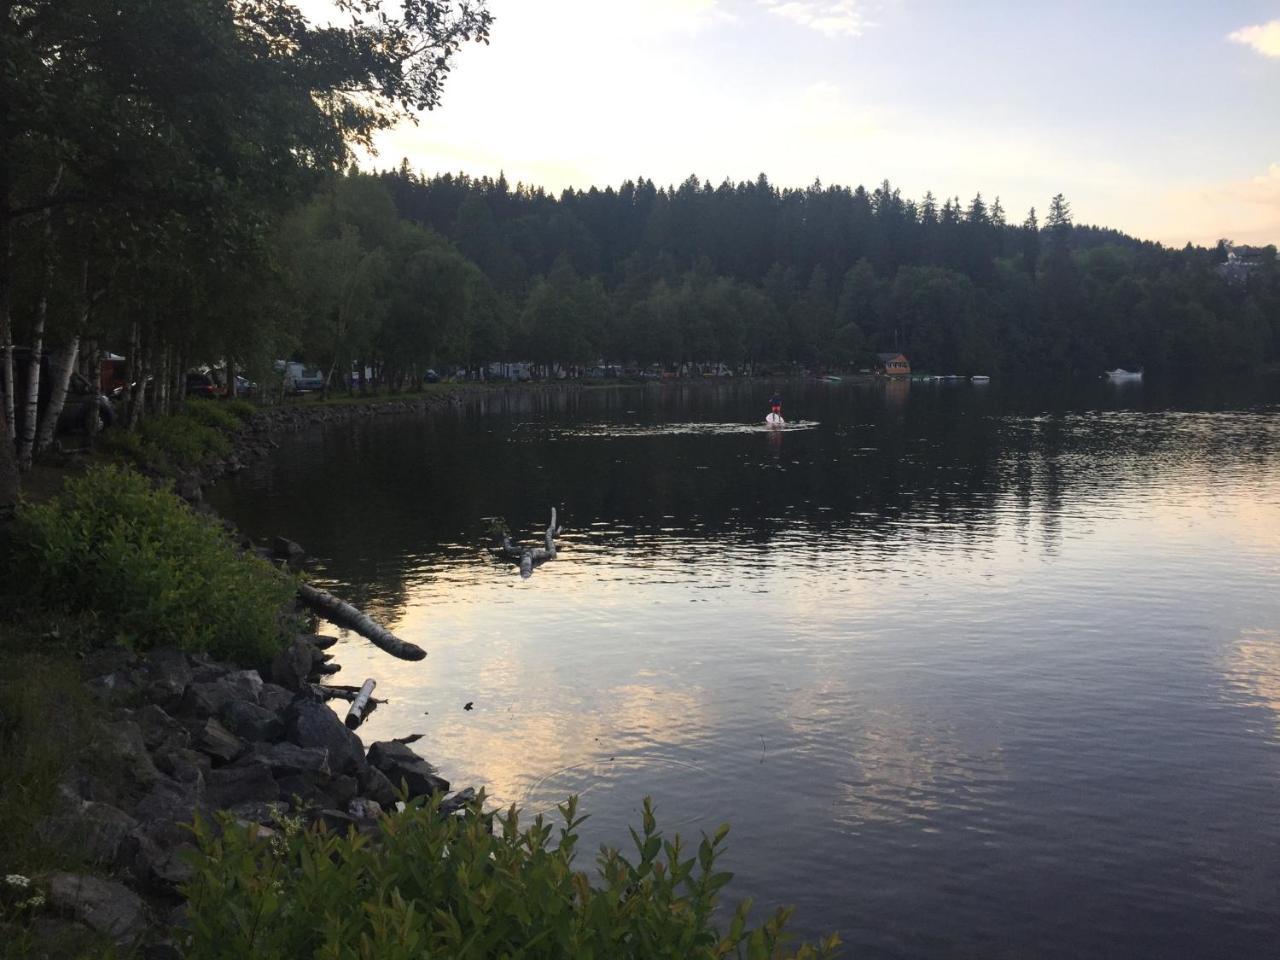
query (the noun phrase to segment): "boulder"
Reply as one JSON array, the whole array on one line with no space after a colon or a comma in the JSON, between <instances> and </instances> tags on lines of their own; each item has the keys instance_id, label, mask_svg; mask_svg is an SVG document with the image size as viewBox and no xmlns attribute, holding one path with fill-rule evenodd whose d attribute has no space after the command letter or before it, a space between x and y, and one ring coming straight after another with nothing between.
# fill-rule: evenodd
<instances>
[{"instance_id":1,"label":"boulder","mask_svg":"<svg viewBox=\"0 0 1280 960\"><path fill-rule=\"evenodd\" d=\"M323 704L296 701L287 712L287 737L290 742L303 747L319 747L327 750L330 768L335 773L359 773L366 765L363 744L357 735L350 731L330 708Z\"/></svg>"},{"instance_id":2,"label":"boulder","mask_svg":"<svg viewBox=\"0 0 1280 960\"><path fill-rule=\"evenodd\" d=\"M103 674L92 678L86 681L86 687L95 698L107 703L117 703L137 693L139 687L133 671L125 669Z\"/></svg>"},{"instance_id":3,"label":"boulder","mask_svg":"<svg viewBox=\"0 0 1280 960\"><path fill-rule=\"evenodd\" d=\"M257 703L264 686L264 681L257 670L240 670L229 673L222 678L221 682L239 692L241 699Z\"/></svg>"},{"instance_id":4,"label":"boulder","mask_svg":"<svg viewBox=\"0 0 1280 960\"><path fill-rule=\"evenodd\" d=\"M251 801L269 802L277 799L279 787L269 768L259 764L247 764L214 769L209 773L206 783L206 795L209 802L217 809L226 809L235 805Z\"/></svg>"},{"instance_id":5,"label":"boulder","mask_svg":"<svg viewBox=\"0 0 1280 960\"><path fill-rule=\"evenodd\" d=\"M459 791L442 802L440 809L443 814L448 815L456 813L462 810L476 799L477 794L474 788L469 787Z\"/></svg>"},{"instance_id":6,"label":"boulder","mask_svg":"<svg viewBox=\"0 0 1280 960\"><path fill-rule=\"evenodd\" d=\"M357 827L357 820L349 814L337 809L328 808L319 810L314 817L314 822L321 823L329 832L345 835L348 831Z\"/></svg>"},{"instance_id":7,"label":"boulder","mask_svg":"<svg viewBox=\"0 0 1280 960\"><path fill-rule=\"evenodd\" d=\"M410 797L428 796L438 793L447 793L450 783L437 775L436 769L419 756L407 745L391 741L374 743L370 748L368 762L383 773L397 790L402 783L406 785Z\"/></svg>"},{"instance_id":8,"label":"boulder","mask_svg":"<svg viewBox=\"0 0 1280 960\"><path fill-rule=\"evenodd\" d=\"M149 703L134 713L132 719L139 726L146 748L153 753L167 749L184 747L188 745L190 738L188 731L175 719L154 703Z\"/></svg>"},{"instance_id":9,"label":"boulder","mask_svg":"<svg viewBox=\"0 0 1280 960\"><path fill-rule=\"evenodd\" d=\"M300 801L302 805L312 807L336 807L344 809L358 795L358 786L354 777L346 776L323 778L305 774L295 774L278 778L280 800Z\"/></svg>"},{"instance_id":10,"label":"boulder","mask_svg":"<svg viewBox=\"0 0 1280 960\"><path fill-rule=\"evenodd\" d=\"M230 763L244 751L245 745L241 739L230 732L216 719L210 717L202 723L193 726L191 743L193 748L211 757L215 762Z\"/></svg>"},{"instance_id":11,"label":"boulder","mask_svg":"<svg viewBox=\"0 0 1280 960\"><path fill-rule=\"evenodd\" d=\"M236 766L253 764L264 766L276 776L304 774L327 779L331 774L327 750L320 747L301 747L292 743L254 743L242 757L236 762Z\"/></svg>"},{"instance_id":12,"label":"boulder","mask_svg":"<svg viewBox=\"0 0 1280 960\"><path fill-rule=\"evenodd\" d=\"M254 703L241 700L233 700L226 704L220 714L224 726L235 735L250 741L277 741L284 737L285 730L284 723L277 714Z\"/></svg>"},{"instance_id":13,"label":"boulder","mask_svg":"<svg viewBox=\"0 0 1280 960\"><path fill-rule=\"evenodd\" d=\"M199 795L203 794L205 777L211 769L212 764L209 756L196 750L188 748L166 748L155 753L155 762L158 768L175 781Z\"/></svg>"},{"instance_id":14,"label":"boulder","mask_svg":"<svg viewBox=\"0 0 1280 960\"><path fill-rule=\"evenodd\" d=\"M175 842L167 829L146 826L132 832L123 842L115 865L117 872L127 875L137 883L171 895L175 887L191 879L193 872L189 858L195 849L194 845L184 840Z\"/></svg>"},{"instance_id":15,"label":"boulder","mask_svg":"<svg viewBox=\"0 0 1280 960\"><path fill-rule=\"evenodd\" d=\"M387 776L379 769L370 765L362 773L359 779L359 789L361 795L376 801L385 808L391 809L399 798L396 788Z\"/></svg>"},{"instance_id":16,"label":"boulder","mask_svg":"<svg viewBox=\"0 0 1280 960\"><path fill-rule=\"evenodd\" d=\"M359 821L376 820L382 816L384 811L380 803L375 800L362 797L358 797L351 801L347 808L347 812L350 816Z\"/></svg>"},{"instance_id":17,"label":"boulder","mask_svg":"<svg viewBox=\"0 0 1280 960\"><path fill-rule=\"evenodd\" d=\"M81 800L60 789L54 812L42 818L35 827L35 835L43 842L68 852L95 866L110 866L115 862L122 842L138 825L137 821L124 812L106 803Z\"/></svg>"},{"instance_id":18,"label":"boulder","mask_svg":"<svg viewBox=\"0 0 1280 960\"><path fill-rule=\"evenodd\" d=\"M256 670L231 672L212 681L190 683L186 690L178 710L183 716L201 719L220 715L227 705L233 702L246 702L256 705L264 685Z\"/></svg>"},{"instance_id":19,"label":"boulder","mask_svg":"<svg viewBox=\"0 0 1280 960\"><path fill-rule=\"evenodd\" d=\"M187 841L190 835L186 828L198 816L208 818L212 811L199 792L192 786L169 780L162 780L134 806L132 814L136 820L145 825L147 833L153 840L162 846L170 846Z\"/></svg>"},{"instance_id":20,"label":"boulder","mask_svg":"<svg viewBox=\"0 0 1280 960\"><path fill-rule=\"evenodd\" d=\"M140 791L148 790L162 776L151 759L143 733L138 723L130 719L106 725L103 729L108 749L120 760L120 766L131 786Z\"/></svg>"},{"instance_id":21,"label":"boulder","mask_svg":"<svg viewBox=\"0 0 1280 960\"><path fill-rule=\"evenodd\" d=\"M277 714L283 714L293 701L295 694L291 691L280 685L273 683L265 683L259 697L259 705Z\"/></svg>"},{"instance_id":22,"label":"boulder","mask_svg":"<svg viewBox=\"0 0 1280 960\"><path fill-rule=\"evenodd\" d=\"M297 638L274 657L269 670L270 678L273 683L292 691L297 691L303 687L312 673L314 662L315 650L301 638Z\"/></svg>"},{"instance_id":23,"label":"boulder","mask_svg":"<svg viewBox=\"0 0 1280 960\"><path fill-rule=\"evenodd\" d=\"M279 801L264 802L259 800L249 800L230 807L227 812L241 822L270 826L276 823L280 815L287 812L289 804Z\"/></svg>"},{"instance_id":24,"label":"boulder","mask_svg":"<svg viewBox=\"0 0 1280 960\"><path fill-rule=\"evenodd\" d=\"M172 709L180 701L187 686L193 679L192 670L186 654L174 648L159 648L149 653L141 668L140 672L144 697L166 709Z\"/></svg>"},{"instance_id":25,"label":"boulder","mask_svg":"<svg viewBox=\"0 0 1280 960\"><path fill-rule=\"evenodd\" d=\"M91 876L58 872L50 875L47 880L50 902L55 908L68 912L85 925L124 944L134 942L147 927L147 909L141 898L120 883Z\"/></svg>"},{"instance_id":26,"label":"boulder","mask_svg":"<svg viewBox=\"0 0 1280 960\"><path fill-rule=\"evenodd\" d=\"M317 650L327 650L338 642L338 638L333 636L316 634L307 634L300 637L306 641Z\"/></svg>"},{"instance_id":27,"label":"boulder","mask_svg":"<svg viewBox=\"0 0 1280 960\"><path fill-rule=\"evenodd\" d=\"M271 546L275 558L286 560L293 564L301 563L306 557L306 551L297 543L286 538L278 536L273 539Z\"/></svg>"}]
</instances>

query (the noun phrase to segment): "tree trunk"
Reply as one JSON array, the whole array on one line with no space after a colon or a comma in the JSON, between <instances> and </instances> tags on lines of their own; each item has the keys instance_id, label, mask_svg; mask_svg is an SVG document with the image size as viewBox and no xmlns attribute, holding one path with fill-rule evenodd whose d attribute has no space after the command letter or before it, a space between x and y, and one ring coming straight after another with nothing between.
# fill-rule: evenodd
<instances>
[{"instance_id":1,"label":"tree trunk","mask_svg":"<svg viewBox=\"0 0 1280 960\"><path fill-rule=\"evenodd\" d=\"M52 445L56 432L57 424L63 409L78 355L80 339L76 334L63 350L51 355L49 372L50 380L50 395L39 428L35 443L35 449L37 453L45 451ZM97 420L98 412L95 402L89 411L89 419Z\"/></svg>"},{"instance_id":2,"label":"tree trunk","mask_svg":"<svg viewBox=\"0 0 1280 960\"><path fill-rule=\"evenodd\" d=\"M99 347L96 340L89 340L81 351L81 363L84 374L95 392L101 391L101 363ZM100 416L90 416L85 424L86 432L90 445L94 442L101 426Z\"/></svg>"},{"instance_id":3,"label":"tree trunk","mask_svg":"<svg viewBox=\"0 0 1280 960\"><path fill-rule=\"evenodd\" d=\"M9 427L2 408L0 408L0 427L4 428L0 436L0 523L11 518L15 507L20 487L20 480L13 443L9 438Z\"/></svg>"},{"instance_id":4,"label":"tree trunk","mask_svg":"<svg viewBox=\"0 0 1280 960\"><path fill-rule=\"evenodd\" d=\"M398 638L358 609L321 590L304 583L298 585L298 596L308 606L325 618L338 625L352 630L367 638L386 652L405 660L421 660L427 655L422 648Z\"/></svg>"},{"instance_id":5,"label":"tree trunk","mask_svg":"<svg viewBox=\"0 0 1280 960\"><path fill-rule=\"evenodd\" d=\"M130 430L135 429L138 417L137 402L137 384L141 376L140 351L140 323L135 319L131 322L129 347L126 359L125 388L125 397L126 407L124 421L125 427Z\"/></svg>"},{"instance_id":6,"label":"tree trunk","mask_svg":"<svg viewBox=\"0 0 1280 960\"><path fill-rule=\"evenodd\" d=\"M161 354L160 367L157 373L156 389L157 395L157 404L160 414L165 415L170 414L172 348L166 345Z\"/></svg>"}]
</instances>

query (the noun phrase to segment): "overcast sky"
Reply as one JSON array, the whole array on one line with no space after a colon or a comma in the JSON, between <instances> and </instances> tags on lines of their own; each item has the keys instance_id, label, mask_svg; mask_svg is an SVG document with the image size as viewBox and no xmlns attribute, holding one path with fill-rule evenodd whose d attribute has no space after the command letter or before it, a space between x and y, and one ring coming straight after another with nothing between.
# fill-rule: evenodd
<instances>
[{"instance_id":1,"label":"overcast sky","mask_svg":"<svg viewBox=\"0 0 1280 960\"><path fill-rule=\"evenodd\" d=\"M661 184L677 183L692 173L712 181L752 179L764 171L777 186L802 186L813 182L874 185L887 177L908 196L1000 196L1012 220L1061 190L1073 204L1077 222L1100 223L1163 242L1280 242L1280 0L1183 0L1179 2L941 0L489 0L496 21L490 46L464 50L446 87L443 107L382 137L372 166L393 167L404 157L422 172L459 171L495 175L551 188L601 186L644 175ZM308 13L324 11L328 0L302 0Z\"/></svg>"}]
</instances>

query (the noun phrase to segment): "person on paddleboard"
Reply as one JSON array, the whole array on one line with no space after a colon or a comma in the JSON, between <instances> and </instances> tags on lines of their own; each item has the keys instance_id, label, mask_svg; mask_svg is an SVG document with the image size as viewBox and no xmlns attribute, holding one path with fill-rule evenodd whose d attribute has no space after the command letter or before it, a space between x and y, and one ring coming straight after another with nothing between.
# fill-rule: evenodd
<instances>
[{"instance_id":1,"label":"person on paddleboard","mask_svg":"<svg viewBox=\"0 0 1280 960\"><path fill-rule=\"evenodd\" d=\"M781 416L782 400L781 396L775 392L769 401L770 403L771 412L780 416Z\"/></svg>"}]
</instances>

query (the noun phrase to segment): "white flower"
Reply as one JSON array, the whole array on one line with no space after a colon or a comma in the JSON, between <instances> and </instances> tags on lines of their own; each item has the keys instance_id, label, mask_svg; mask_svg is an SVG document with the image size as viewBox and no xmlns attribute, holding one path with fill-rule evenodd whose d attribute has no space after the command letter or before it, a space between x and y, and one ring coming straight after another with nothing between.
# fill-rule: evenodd
<instances>
[{"instance_id":1,"label":"white flower","mask_svg":"<svg viewBox=\"0 0 1280 960\"><path fill-rule=\"evenodd\" d=\"M30 879L20 874L9 874L5 876L5 883L12 887L24 889L30 886Z\"/></svg>"},{"instance_id":2,"label":"white flower","mask_svg":"<svg viewBox=\"0 0 1280 960\"><path fill-rule=\"evenodd\" d=\"M26 906L33 909L37 909L43 906L46 902L44 896L37 894L27 901Z\"/></svg>"}]
</instances>

